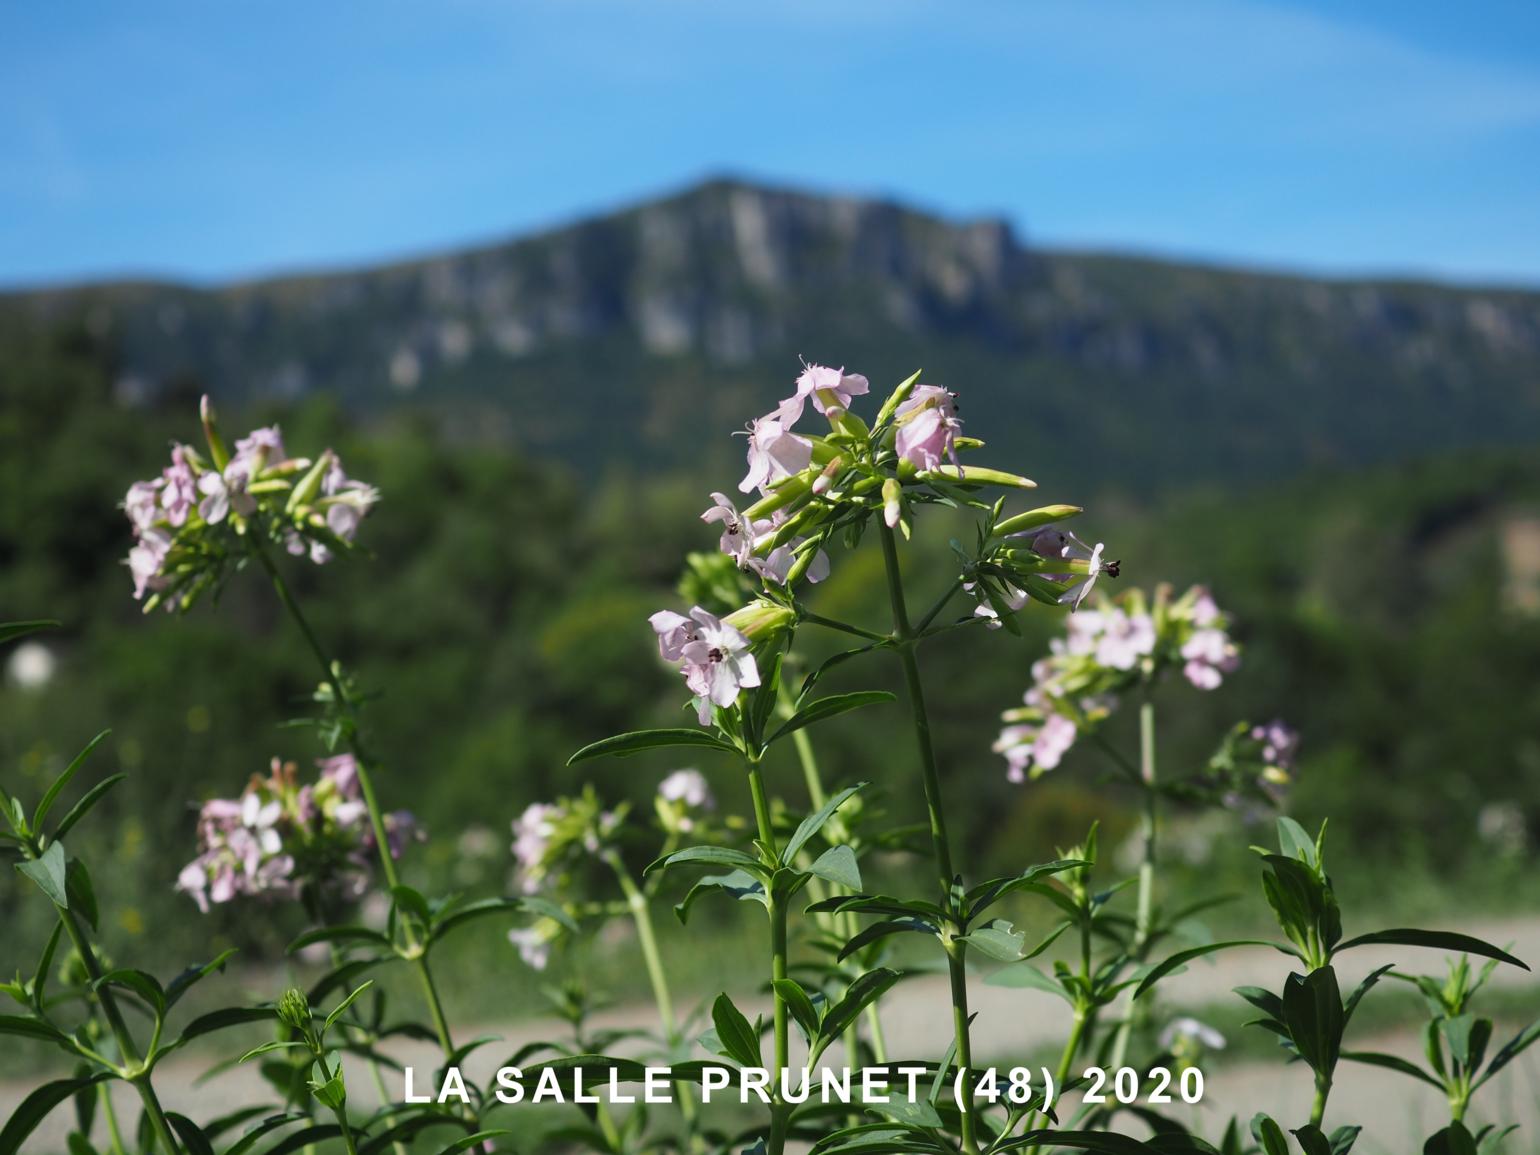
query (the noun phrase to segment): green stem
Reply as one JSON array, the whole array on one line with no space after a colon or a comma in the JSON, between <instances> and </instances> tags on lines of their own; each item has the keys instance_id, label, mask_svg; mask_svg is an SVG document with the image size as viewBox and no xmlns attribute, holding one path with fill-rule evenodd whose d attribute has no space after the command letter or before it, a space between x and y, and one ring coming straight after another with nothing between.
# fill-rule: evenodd
<instances>
[{"instance_id":1,"label":"green stem","mask_svg":"<svg viewBox=\"0 0 1540 1155\"><path fill-rule=\"evenodd\" d=\"M138 1072L129 1081L135 1088L140 1097L158 1140L170 1155L180 1155L181 1150L154 1090L147 1071L140 1070L141 1059L122 1014L109 987L96 985L103 974L99 961L71 911L59 907L59 913L68 936L91 978L96 997L116 1041L123 1065Z\"/></svg>"},{"instance_id":2,"label":"green stem","mask_svg":"<svg viewBox=\"0 0 1540 1155\"><path fill-rule=\"evenodd\" d=\"M1140 781L1145 796L1141 824L1143 852L1138 877L1135 933L1131 953L1135 962L1143 962L1147 954L1153 931L1153 914L1159 816L1159 795L1156 789L1155 725L1153 704L1147 694L1140 707ZM1130 990L1124 1001L1124 1012L1118 1026L1110 1059L1110 1068L1115 1071L1123 1064L1133 1027L1136 1007Z\"/></svg>"},{"instance_id":3,"label":"green stem","mask_svg":"<svg viewBox=\"0 0 1540 1155\"><path fill-rule=\"evenodd\" d=\"M333 1109L336 1118L349 1155L357 1155L357 1149L351 1128L346 1113L345 1107L339 1106Z\"/></svg>"},{"instance_id":4,"label":"green stem","mask_svg":"<svg viewBox=\"0 0 1540 1155\"><path fill-rule=\"evenodd\" d=\"M650 906L646 894L636 884L625 864L614 850L607 850L602 857L616 875L626 899L626 905L636 929L660 1021L671 1052L677 1047L680 1037L671 993L657 944ZM680 1110L694 1145L697 1107L687 1083L675 1084Z\"/></svg>"},{"instance_id":5,"label":"green stem","mask_svg":"<svg viewBox=\"0 0 1540 1155\"><path fill-rule=\"evenodd\" d=\"M1321 1127L1324 1118L1327 1102L1331 1089L1331 1080L1317 1075L1315 1083L1315 1093L1311 1111L1310 1123L1317 1128Z\"/></svg>"},{"instance_id":6,"label":"green stem","mask_svg":"<svg viewBox=\"0 0 1540 1155\"><path fill-rule=\"evenodd\" d=\"M939 776L915 649L915 634L908 617L895 539L891 528L884 524L879 527L893 617L895 645L901 659L914 728L929 819L933 850L944 908L955 914L954 874L941 797ZM966 977L966 946L953 940L947 946L957 1063L965 1070L971 1067L971 1048ZM974 1111L971 1102L965 1101L961 1113L962 1146L966 1155L976 1155L978 1149Z\"/></svg>"},{"instance_id":7,"label":"green stem","mask_svg":"<svg viewBox=\"0 0 1540 1155\"><path fill-rule=\"evenodd\" d=\"M768 1147L769 1155L782 1155L790 1116L789 1106L781 1102L779 1091L781 1073L787 1066L789 1054L789 1026L788 1007L778 991L774 993L774 1045L775 1063L772 1075L774 1093L771 1111L771 1129ZM767 891L768 911L771 927L772 981L787 978L788 931L787 927L788 909L773 883ZM765 852L779 867L780 853L777 847L766 792L758 763L750 760L748 770L758 835Z\"/></svg>"},{"instance_id":8,"label":"green stem","mask_svg":"<svg viewBox=\"0 0 1540 1155\"><path fill-rule=\"evenodd\" d=\"M798 616L802 621L875 642L882 642L888 640L885 635L860 627L813 613L799 607Z\"/></svg>"},{"instance_id":9,"label":"green stem","mask_svg":"<svg viewBox=\"0 0 1540 1155\"><path fill-rule=\"evenodd\" d=\"M308 644L337 703L355 722L349 729L348 742L355 758L358 781L370 820L384 881L391 892L400 884L395 862L391 854L387 830L372 780L371 761L356 733L356 708L348 693L335 663L320 640L259 536L252 534L252 552L268 575L278 597ZM455 1048L441 1000L425 955L414 953L412 957L441 1048L446 1058L453 1055ZM409 946L415 953L419 944L409 922L404 932Z\"/></svg>"},{"instance_id":10,"label":"green stem","mask_svg":"<svg viewBox=\"0 0 1540 1155\"><path fill-rule=\"evenodd\" d=\"M114 1155L126 1155L116 1110L109 1087L105 1084L98 1087L98 1097L106 1120L110 1141Z\"/></svg>"}]
</instances>

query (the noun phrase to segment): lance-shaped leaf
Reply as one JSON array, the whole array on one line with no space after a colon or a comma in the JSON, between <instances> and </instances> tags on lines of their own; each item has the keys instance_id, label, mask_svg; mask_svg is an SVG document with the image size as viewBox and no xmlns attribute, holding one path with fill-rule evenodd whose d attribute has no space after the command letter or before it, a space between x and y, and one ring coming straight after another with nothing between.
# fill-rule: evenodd
<instances>
[{"instance_id":1,"label":"lance-shaped leaf","mask_svg":"<svg viewBox=\"0 0 1540 1155\"><path fill-rule=\"evenodd\" d=\"M684 898L674 909L682 925L687 923L689 911L699 897L714 890L719 890L739 900L751 899L768 905L765 885L761 880L743 870L735 870L727 874L708 876L701 879L688 891Z\"/></svg>"},{"instance_id":2,"label":"lance-shaped leaf","mask_svg":"<svg viewBox=\"0 0 1540 1155\"><path fill-rule=\"evenodd\" d=\"M790 864L806 844L829 820L840 807L868 783L862 782L841 791L827 800L818 810L804 818L792 835L783 851L783 861Z\"/></svg>"},{"instance_id":3,"label":"lance-shaped leaf","mask_svg":"<svg viewBox=\"0 0 1540 1155\"><path fill-rule=\"evenodd\" d=\"M1308 1124L1291 1131L1304 1155L1333 1155L1332 1146L1326 1135L1313 1125Z\"/></svg>"},{"instance_id":4,"label":"lance-shaped leaf","mask_svg":"<svg viewBox=\"0 0 1540 1155\"><path fill-rule=\"evenodd\" d=\"M61 623L54 620L30 620L0 623L0 644L7 643L41 630L58 628Z\"/></svg>"},{"instance_id":5,"label":"lance-shaped leaf","mask_svg":"<svg viewBox=\"0 0 1540 1155\"><path fill-rule=\"evenodd\" d=\"M850 939L841 949L837 957L837 961L843 961L851 955L874 942L893 934L909 932L937 935L939 931L936 925L919 918L902 918L878 922L865 927Z\"/></svg>"},{"instance_id":6,"label":"lance-shaped leaf","mask_svg":"<svg viewBox=\"0 0 1540 1155\"><path fill-rule=\"evenodd\" d=\"M1152 968L1144 976L1135 990L1134 997L1139 998L1160 980L1197 958L1223 950L1245 946L1266 946L1299 959L1299 952L1285 945L1265 940L1229 940L1207 944L1177 952Z\"/></svg>"},{"instance_id":7,"label":"lance-shaped leaf","mask_svg":"<svg viewBox=\"0 0 1540 1155\"><path fill-rule=\"evenodd\" d=\"M887 691L856 691L817 699L804 705L774 732L765 745L770 745L809 725L867 706L894 701L895 695Z\"/></svg>"},{"instance_id":8,"label":"lance-shaped leaf","mask_svg":"<svg viewBox=\"0 0 1540 1155\"><path fill-rule=\"evenodd\" d=\"M1530 969L1523 961L1489 943L1471 936L1452 932L1422 930L1411 928L1395 928L1358 936L1341 943L1335 948L1338 953L1358 946L1377 944L1423 947L1477 955L1507 963L1525 970Z\"/></svg>"},{"instance_id":9,"label":"lance-shaped leaf","mask_svg":"<svg viewBox=\"0 0 1540 1155\"><path fill-rule=\"evenodd\" d=\"M195 964L177 975L166 988L165 999L167 1010L175 1005L190 988L203 978L216 971L222 971L228 959L237 952L235 948L229 948L222 952L212 960L203 964Z\"/></svg>"},{"instance_id":10,"label":"lance-shaped leaf","mask_svg":"<svg viewBox=\"0 0 1540 1155\"><path fill-rule=\"evenodd\" d=\"M1338 1060L1345 1021L1340 992L1333 967L1325 966L1303 975L1291 974L1286 981L1282 997L1283 1020L1301 1057L1321 1077L1330 1078Z\"/></svg>"},{"instance_id":11,"label":"lance-shaped leaf","mask_svg":"<svg viewBox=\"0 0 1540 1155\"><path fill-rule=\"evenodd\" d=\"M645 869L644 873L650 873L655 870L681 865L723 866L743 871L757 877L764 877L766 872L759 860L743 851L732 848L707 845L699 845L679 850L656 860Z\"/></svg>"},{"instance_id":12,"label":"lance-shaped leaf","mask_svg":"<svg viewBox=\"0 0 1540 1155\"><path fill-rule=\"evenodd\" d=\"M1486 1071L1475 1085L1478 1087L1515 1059L1526 1049L1540 1039L1540 1019L1519 1032L1495 1054Z\"/></svg>"},{"instance_id":13,"label":"lance-shaped leaf","mask_svg":"<svg viewBox=\"0 0 1540 1155\"><path fill-rule=\"evenodd\" d=\"M977 886L967 893L965 908L970 919L975 917L1001 898L1020 889L1031 889L1042 879L1074 868L1091 865L1087 861L1079 859L1063 859L1032 866L1019 875L995 879Z\"/></svg>"},{"instance_id":14,"label":"lance-shaped leaf","mask_svg":"<svg viewBox=\"0 0 1540 1155\"><path fill-rule=\"evenodd\" d=\"M59 822L52 835L56 843L60 840L111 790L128 776L122 773L112 775L98 783L83 795Z\"/></svg>"},{"instance_id":15,"label":"lance-shaped leaf","mask_svg":"<svg viewBox=\"0 0 1540 1155\"><path fill-rule=\"evenodd\" d=\"M1250 1126L1253 1137L1261 1146L1265 1155L1289 1155L1288 1143L1279 1125L1267 1115L1259 1113L1252 1118Z\"/></svg>"},{"instance_id":16,"label":"lance-shaped leaf","mask_svg":"<svg viewBox=\"0 0 1540 1155\"><path fill-rule=\"evenodd\" d=\"M718 1040L725 1055L745 1067L758 1067L762 1065L759 1033L724 992L715 1000L712 1010L712 1018Z\"/></svg>"},{"instance_id":17,"label":"lance-shaped leaf","mask_svg":"<svg viewBox=\"0 0 1540 1155\"><path fill-rule=\"evenodd\" d=\"M16 1155L22 1144L52 1110L79 1092L112 1077L106 1071L86 1077L58 1080L43 1085L26 1096L16 1108L0 1133L0 1155Z\"/></svg>"},{"instance_id":18,"label":"lance-shaped leaf","mask_svg":"<svg viewBox=\"0 0 1540 1155\"><path fill-rule=\"evenodd\" d=\"M178 1113L168 1112L166 1118L186 1149L188 1155L215 1155L214 1149L209 1139L201 1128L190 1119Z\"/></svg>"},{"instance_id":19,"label":"lance-shaped leaf","mask_svg":"<svg viewBox=\"0 0 1540 1155\"><path fill-rule=\"evenodd\" d=\"M991 1151L996 1153L1028 1147L1046 1146L1098 1153L1102 1155L1161 1155L1160 1150L1145 1142L1113 1133L1044 1129L1029 1131L1005 1143L994 1146ZM1192 1150L1202 1151L1201 1147Z\"/></svg>"},{"instance_id":20,"label":"lance-shaped leaf","mask_svg":"<svg viewBox=\"0 0 1540 1155\"><path fill-rule=\"evenodd\" d=\"M804 987L794 979L777 979L772 982L773 991L786 1004L788 1011L801 1029L805 1039L810 1043L819 1034L819 1014L811 998Z\"/></svg>"},{"instance_id":21,"label":"lance-shaped leaf","mask_svg":"<svg viewBox=\"0 0 1540 1155\"><path fill-rule=\"evenodd\" d=\"M889 989L903 976L900 972L887 968L877 968L858 977L850 986L843 997L825 1012L820 1031L821 1042L824 1046L841 1036L846 1028L851 1025L865 1008Z\"/></svg>"},{"instance_id":22,"label":"lance-shaped leaf","mask_svg":"<svg viewBox=\"0 0 1540 1155\"><path fill-rule=\"evenodd\" d=\"M1400 1057L1379 1052L1357 1051L1342 1051L1341 1058L1354 1062L1389 1069L1418 1080L1443 1091L1444 1085L1414 1064Z\"/></svg>"},{"instance_id":23,"label":"lance-shaped leaf","mask_svg":"<svg viewBox=\"0 0 1540 1155\"><path fill-rule=\"evenodd\" d=\"M301 934L291 941L286 948L286 953L293 954L318 943L335 944L344 944L352 942L365 942L384 948L391 947L391 940L379 931L360 925L341 925L315 928Z\"/></svg>"},{"instance_id":24,"label":"lance-shaped leaf","mask_svg":"<svg viewBox=\"0 0 1540 1155\"><path fill-rule=\"evenodd\" d=\"M656 749L674 747L689 747L715 750L735 755L739 751L728 743L704 731L686 728L665 728L650 730L628 732L598 741L582 748L569 757L567 765L604 757L626 757Z\"/></svg>"},{"instance_id":25,"label":"lance-shaped leaf","mask_svg":"<svg viewBox=\"0 0 1540 1155\"><path fill-rule=\"evenodd\" d=\"M43 822L59 795L94 750L111 732L104 730L93 738L76 756L59 776L54 781L45 793L35 810L32 822L32 830L41 831Z\"/></svg>"},{"instance_id":26,"label":"lance-shaped leaf","mask_svg":"<svg viewBox=\"0 0 1540 1155\"><path fill-rule=\"evenodd\" d=\"M1474 1138L1460 1122L1453 1122L1449 1126L1430 1137L1423 1147L1423 1155L1478 1155L1478 1147Z\"/></svg>"}]
</instances>

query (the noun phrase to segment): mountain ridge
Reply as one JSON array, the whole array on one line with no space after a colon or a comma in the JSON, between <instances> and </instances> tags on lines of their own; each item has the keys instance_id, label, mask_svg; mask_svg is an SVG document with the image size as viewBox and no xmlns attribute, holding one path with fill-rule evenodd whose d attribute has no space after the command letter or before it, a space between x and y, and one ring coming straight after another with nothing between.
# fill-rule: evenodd
<instances>
[{"instance_id":1,"label":"mountain ridge","mask_svg":"<svg viewBox=\"0 0 1540 1155\"><path fill-rule=\"evenodd\" d=\"M426 408L468 433L499 438L529 453L687 467L701 445L770 407L798 370L798 354L896 381L922 364L964 394L968 414L989 414L989 440L1082 482L1094 476L1134 490L1191 480L1243 481L1287 475L1312 466L1368 463L1455 445L1509 444L1540 438L1540 292L1402 280L1340 279L1031 247L1001 218L949 221L889 200L821 196L718 178L667 197L503 242L347 271L317 271L210 287L145 280L0 293L0 319L27 326L80 322L115 350L121 404L133 405L188 379L233 402L280 402L327 391L361 412Z\"/></svg>"}]
</instances>

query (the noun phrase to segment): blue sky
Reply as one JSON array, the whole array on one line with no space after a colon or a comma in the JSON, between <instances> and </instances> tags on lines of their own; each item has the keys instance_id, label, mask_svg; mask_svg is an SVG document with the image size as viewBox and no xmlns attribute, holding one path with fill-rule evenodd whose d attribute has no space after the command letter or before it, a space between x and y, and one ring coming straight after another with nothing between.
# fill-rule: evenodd
<instances>
[{"instance_id":1,"label":"blue sky","mask_svg":"<svg viewBox=\"0 0 1540 1155\"><path fill-rule=\"evenodd\" d=\"M1470 281L1540 282L1540 5L1515 3L1029 2L1025 0L645 0L459 0L102 2L94 4L11 3L0 9L0 284L131 274L221 280L289 269L352 265L520 233L648 197L724 171L812 189L889 195L952 215L1003 214L1036 244L1119 249L1340 273L1395 271Z\"/></svg>"}]
</instances>

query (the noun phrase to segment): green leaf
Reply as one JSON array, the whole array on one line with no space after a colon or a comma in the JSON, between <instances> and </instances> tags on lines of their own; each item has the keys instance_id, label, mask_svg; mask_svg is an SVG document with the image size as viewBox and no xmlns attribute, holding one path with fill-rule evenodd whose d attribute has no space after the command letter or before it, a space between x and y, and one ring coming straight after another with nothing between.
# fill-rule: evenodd
<instances>
[{"instance_id":1,"label":"green leaf","mask_svg":"<svg viewBox=\"0 0 1540 1155\"><path fill-rule=\"evenodd\" d=\"M1474 1139L1461 1123L1453 1122L1450 1126L1430 1137L1425 1144L1423 1150L1424 1155L1478 1155L1478 1149Z\"/></svg>"},{"instance_id":2,"label":"green leaf","mask_svg":"<svg viewBox=\"0 0 1540 1155\"><path fill-rule=\"evenodd\" d=\"M43 630L59 628L61 623L57 621L40 619L24 621L0 623L0 644L4 644Z\"/></svg>"},{"instance_id":3,"label":"green leaf","mask_svg":"<svg viewBox=\"0 0 1540 1155\"><path fill-rule=\"evenodd\" d=\"M933 924L917 918L904 918L884 921L868 925L851 938L839 952L837 960L842 962L851 955L868 945L884 937L898 933L912 932L933 935L939 934L938 928Z\"/></svg>"},{"instance_id":4,"label":"green leaf","mask_svg":"<svg viewBox=\"0 0 1540 1155\"><path fill-rule=\"evenodd\" d=\"M391 945L390 939L383 934L370 928L358 925L344 925L340 926L315 928L301 934L291 941L286 948L286 953L293 954L307 947L320 943L368 942L388 949Z\"/></svg>"},{"instance_id":5,"label":"green leaf","mask_svg":"<svg viewBox=\"0 0 1540 1155\"><path fill-rule=\"evenodd\" d=\"M681 902L673 908L681 923L686 925L689 912L697 898L713 890L720 890L739 900L752 899L768 905L764 883L743 870L735 870L727 874L707 876L702 878L693 885Z\"/></svg>"},{"instance_id":6,"label":"green leaf","mask_svg":"<svg viewBox=\"0 0 1540 1155\"><path fill-rule=\"evenodd\" d=\"M682 728L667 728L623 733L591 744L580 749L568 759L567 765L603 757L625 757L655 749L671 747L691 747L713 749L732 754L740 753L735 747L701 730Z\"/></svg>"},{"instance_id":7,"label":"green leaf","mask_svg":"<svg viewBox=\"0 0 1540 1155\"><path fill-rule=\"evenodd\" d=\"M77 801L60 822L53 833L53 837L56 843L64 837L95 805L103 797L120 782L127 778L127 774L117 773L99 782Z\"/></svg>"},{"instance_id":8,"label":"green leaf","mask_svg":"<svg viewBox=\"0 0 1540 1155\"><path fill-rule=\"evenodd\" d=\"M756 877L763 877L764 867L756 858L740 850L724 847L702 845L682 849L655 861L647 867L645 873L658 869L691 864L725 866L740 870Z\"/></svg>"},{"instance_id":9,"label":"green leaf","mask_svg":"<svg viewBox=\"0 0 1540 1155\"><path fill-rule=\"evenodd\" d=\"M0 1017L0 1035L10 1035L33 1038L62 1044L68 1046L70 1041L65 1034L46 1022L32 1017L4 1015Z\"/></svg>"},{"instance_id":10,"label":"green leaf","mask_svg":"<svg viewBox=\"0 0 1540 1155\"><path fill-rule=\"evenodd\" d=\"M757 1067L762 1065L759 1034L724 992L715 1000L712 1010L712 1017L718 1038L726 1055L745 1067Z\"/></svg>"},{"instance_id":11,"label":"green leaf","mask_svg":"<svg viewBox=\"0 0 1540 1155\"><path fill-rule=\"evenodd\" d=\"M1023 1147L1047 1146L1092 1152L1104 1155L1160 1155L1157 1149L1142 1141L1113 1133L1045 1129L1030 1131L991 1149L996 1153Z\"/></svg>"},{"instance_id":12,"label":"green leaf","mask_svg":"<svg viewBox=\"0 0 1540 1155\"><path fill-rule=\"evenodd\" d=\"M766 743L767 747L809 725L864 707L896 700L896 696L888 691L856 691L817 699L803 706L774 732Z\"/></svg>"},{"instance_id":13,"label":"green leaf","mask_svg":"<svg viewBox=\"0 0 1540 1155\"><path fill-rule=\"evenodd\" d=\"M1304 1155L1333 1155L1331 1143L1323 1133L1317 1127L1307 1124L1291 1132L1295 1137Z\"/></svg>"},{"instance_id":14,"label":"green leaf","mask_svg":"<svg viewBox=\"0 0 1540 1155\"><path fill-rule=\"evenodd\" d=\"M1252 1118L1250 1127L1253 1137L1262 1146L1264 1155L1289 1155L1288 1143L1279 1125L1266 1114L1259 1113Z\"/></svg>"},{"instance_id":15,"label":"green leaf","mask_svg":"<svg viewBox=\"0 0 1540 1155\"><path fill-rule=\"evenodd\" d=\"M1023 957L1025 945L1025 933L1016 931L1012 923L997 919L959 939L993 960L1010 963L1020 961Z\"/></svg>"},{"instance_id":16,"label":"green leaf","mask_svg":"<svg viewBox=\"0 0 1540 1155\"><path fill-rule=\"evenodd\" d=\"M236 951L235 946L221 952L207 963L195 963L171 980L171 986L166 987L166 1009L176 1006L178 1000L201 979L206 978L218 970L225 970L225 964Z\"/></svg>"},{"instance_id":17,"label":"green leaf","mask_svg":"<svg viewBox=\"0 0 1540 1155\"><path fill-rule=\"evenodd\" d=\"M860 891L862 881L855 853L848 845L838 845L829 848L809 866L808 873L853 891Z\"/></svg>"},{"instance_id":18,"label":"green leaf","mask_svg":"<svg viewBox=\"0 0 1540 1155\"><path fill-rule=\"evenodd\" d=\"M57 907L64 910L69 909L68 902L66 872L66 858L63 844L56 840L50 844L39 858L16 863L16 869L34 881Z\"/></svg>"},{"instance_id":19,"label":"green leaf","mask_svg":"<svg viewBox=\"0 0 1540 1155\"><path fill-rule=\"evenodd\" d=\"M1285 816L1279 816L1276 823L1280 849L1283 855L1301 861L1314 870L1320 868L1314 841L1296 820Z\"/></svg>"},{"instance_id":20,"label":"green leaf","mask_svg":"<svg viewBox=\"0 0 1540 1155\"><path fill-rule=\"evenodd\" d=\"M292 1041L273 1040L264 1043L247 1051L236 1061L243 1064L253 1058L276 1051L307 1048L309 1044L302 1041Z\"/></svg>"},{"instance_id":21,"label":"green leaf","mask_svg":"<svg viewBox=\"0 0 1540 1155\"><path fill-rule=\"evenodd\" d=\"M839 808L852 796L868 784L863 782L843 790L827 800L822 807L802 821L792 835L783 852L783 862L791 863L803 847L828 821Z\"/></svg>"},{"instance_id":22,"label":"green leaf","mask_svg":"<svg viewBox=\"0 0 1540 1155\"><path fill-rule=\"evenodd\" d=\"M900 972L887 968L877 968L862 975L853 981L843 997L825 1012L820 1030L821 1038L827 1042L838 1038L856 1019L865 1008L889 989L902 977Z\"/></svg>"},{"instance_id":23,"label":"green leaf","mask_svg":"<svg viewBox=\"0 0 1540 1155\"><path fill-rule=\"evenodd\" d=\"M83 862L78 857L68 860L66 871L66 892L69 902L69 908L83 917L94 932L98 926L98 905L90 876Z\"/></svg>"},{"instance_id":24,"label":"green leaf","mask_svg":"<svg viewBox=\"0 0 1540 1155\"><path fill-rule=\"evenodd\" d=\"M282 1141L267 1150L266 1155L288 1155L336 1138L340 1138L342 1133L340 1127L334 1124L326 1124L309 1127L286 1136Z\"/></svg>"},{"instance_id":25,"label":"green leaf","mask_svg":"<svg viewBox=\"0 0 1540 1155\"><path fill-rule=\"evenodd\" d=\"M177 1113L167 1112L166 1118L185 1147L188 1155L215 1155L214 1148L205 1134L194 1122L185 1116Z\"/></svg>"},{"instance_id":26,"label":"green leaf","mask_svg":"<svg viewBox=\"0 0 1540 1155\"><path fill-rule=\"evenodd\" d=\"M78 1092L112 1077L106 1071L88 1077L59 1080L45 1084L30 1093L16 1108L0 1133L0 1155L16 1155L22 1144L52 1110Z\"/></svg>"},{"instance_id":27,"label":"green leaf","mask_svg":"<svg viewBox=\"0 0 1540 1155\"><path fill-rule=\"evenodd\" d=\"M217 1010L196 1018L184 1028L180 1035L173 1043L161 1048L162 1054L178 1049L197 1038L223 1029L259 1022L273 1022L276 1018L276 1010L271 1006L258 1007L234 1007Z\"/></svg>"},{"instance_id":28,"label":"green leaf","mask_svg":"<svg viewBox=\"0 0 1540 1155\"><path fill-rule=\"evenodd\" d=\"M1315 1073L1329 1079L1338 1060L1345 1021L1340 992L1333 967L1325 966L1305 975L1291 974L1286 981L1282 997L1284 1022L1300 1055Z\"/></svg>"},{"instance_id":29,"label":"green leaf","mask_svg":"<svg viewBox=\"0 0 1540 1155\"><path fill-rule=\"evenodd\" d=\"M512 1130L502 1129L479 1131L473 1134L462 1138L441 1149L438 1155L455 1155L478 1147L485 1142L496 1137L513 1134Z\"/></svg>"},{"instance_id":30,"label":"green leaf","mask_svg":"<svg viewBox=\"0 0 1540 1155\"><path fill-rule=\"evenodd\" d=\"M1074 1006L1075 995L1055 979L1045 974L1030 962L1023 961L1000 969L986 979L985 985L994 987L1035 989L1056 995Z\"/></svg>"},{"instance_id":31,"label":"green leaf","mask_svg":"<svg viewBox=\"0 0 1540 1155\"><path fill-rule=\"evenodd\" d=\"M131 968L120 968L108 972L92 983L92 990L99 990L104 986L116 986L130 991L148 1006L159 1018L165 1014L166 998L164 990L158 980L147 972Z\"/></svg>"},{"instance_id":32,"label":"green leaf","mask_svg":"<svg viewBox=\"0 0 1540 1155\"><path fill-rule=\"evenodd\" d=\"M1540 1038L1540 1019L1522 1030L1499 1050L1476 1085L1479 1087Z\"/></svg>"},{"instance_id":33,"label":"green leaf","mask_svg":"<svg viewBox=\"0 0 1540 1155\"><path fill-rule=\"evenodd\" d=\"M1082 859L1063 859L1035 865L1018 875L996 879L973 888L968 894L966 907L969 918L975 917L1001 898L1020 889L1033 888L1042 878L1092 864Z\"/></svg>"},{"instance_id":34,"label":"green leaf","mask_svg":"<svg viewBox=\"0 0 1540 1155\"><path fill-rule=\"evenodd\" d=\"M1343 1051L1340 1058L1351 1061L1392 1070L1423 1082L1440 1090L1444 1090L1443 1084L1412 1063L1397 1056L1377 1052L1355 1051Z\"/></svg>"},{"instance_id":35,"label":"green leaf","mask_svg":"<svg viewBox=\"0 0 1540 1155\"><path fill-rule=\"evenodd\" d=\"M1182 967L1188 962L1211 953L1242 946L1266 946L1298 958L1298 952L1284 945L1265 940L1230 940L1210 943L1180 951L1153 967L1143 978L1135 990L1134 998L1140 997L1164 977Z\"/></svg>"},{"instance_id":36,"label":"green leaf","mask_svg":"<svg viewBox=\"0 0 1540 1155\"><path fill-rule=\"evenodd\" d=\"M1472 954L1501 961L1525 970L1530 969L1523 961L1492 945L1474 937L1452 932L1422 930L1411 928L1395 928L1357 936L1337 946L1338 952L1362 945L1380 944L1422 947Z\"/></svg>"},{"instance_id":37,"label":"green leaf","mask_svg":"<svg viewBox=\"0 0 1540 1155\"><path fill-rule=\"evenodd\" d=\"M772 982L773 991L786 1004L788 1011L801 1029L806 1040L810 1042L819 1034L819 1015L811 998L801 984L794 979L777 979Z\"/></svg>"},{"instance_id":38,"label":"green leaf","mask_svg":"<svg viewBox=\"0 0 1540 1155\"><path fill-rule=\"evenodd\" d=\"M322 1030L324 1034L355 1000L373 985L373 980L368 980L350 993L327 1016L324 1021Z\"/></svg>"},{"instance_id":39,"label":"green leaf","mask_svg":"<svg viewBox=\"0 0 1540 1155\"><path fill-rule=\"evenodd\" d=\"M398 911L404 911L425 926L431 921L431 912L426 899L419 891L407 885L398 885L391 888L391 893Z\"/></svg>"},{"instance_id":40,"label":"green leaf","mask_svg":"<svg viewBox=\"0 0 1540 1155\"><path fill-rule=\"evenodd\" d=\"M33 831L41 831L43 821L59 795L95 748L107 737L110 731L104 730L93 738L76 756L45 793L35 810L32 825Z\"/></svg>"}]
</instances>

